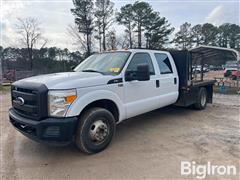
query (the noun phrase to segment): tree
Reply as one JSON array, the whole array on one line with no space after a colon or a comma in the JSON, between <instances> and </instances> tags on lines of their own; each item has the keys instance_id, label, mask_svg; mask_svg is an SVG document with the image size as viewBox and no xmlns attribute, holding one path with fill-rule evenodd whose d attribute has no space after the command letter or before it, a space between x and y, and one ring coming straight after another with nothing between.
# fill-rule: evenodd
<instances>
[{"instance_id":1,"label":"tree","mask_svg":"<svg viewBox=\"0 0 240 180\"><path fill-rule=\"evenodd\" d=\"M240 50L240 26L235 24L231 24L230 29L230 47L232 48L236 48L234 49Z\"/></svg>"},{"instance_id":2,"label":"tree","mask_svg":"<svg viewBox=\"0 0 240 180\"><path fill-rule=\"evenodd\" d=\"M88 48L87 44L88 45L86 36L82 33L80 33L77 25L76 24L74 25L69 25L67 29L67 34L69 34L72 39L73 43L73 45L77 46L78 49L85 52L87 53L85 54L90 54L86 52L89 50L88 49ZM91 50L90 48L90 52L91 54Z\"/></svg>"},{"instance_id":3,"label":"tree","mask_svg":"<svg viewBox=\"0 0 240 180\"><path fill-rule=\"evenodd\" d=\"M144 31L144 27L149 23L149 18L151 15L153 11L151 6L146 2L142 2L136 1L133 5L132 10L133 8L133 24L136 28L137 35L138 39L138 48L141 48L142 46L142 32Z\"/></svg>"},{"instance_id":4,"label":"tree","mask_svg":"<svg viewBox=\"0 0 240 180\"><path fill-rule=\"evenodd\" d=\"M126 28L125 32L128 33L129 45L131 49L133 46L132 34L133 28L133 8L132 4L128 4L122 7L121 8L119 14L118 12L116 18L118 23L124 25Z\"/></svg>"},{"instance_id":5,"label":"tree","mask_svg":"<svg viewBox=\"0 0 240 180\"><path fill-rule=\"evenodd\" d=\"M202 28L202 25L198 24L194 26L191 28L191 30L192 42L196 44L196 46L198 46L202 44L203 44Z\"/></svg>"},{"instance_id":6,"label":"tree","mask_svg":"<svg viewBox=\"0 0 240 180\"><path fill-rule=\"evenodd\" d=\"M97 30L94 30L97 32L97 36L96 34L95 37L99 42L99 50L101 53L102 49L102 23L99 16L98 18L97 16L95 23L95 27L96 25Z\"/></svg>"},{"instance_id":7,"label":"tree","mask_svg":"<svg viewBox=\"0 0 240 180\"><path fill-rule=\"evenodd\" d=\"M97 24L99 29L102 29L102 31L99 30L100 37L102 34L102 42L103 50L106 50L106 32L107 30L110 26L113 21L114 18L112 16L114 11L113 10L114 3L109 0L96 0L95 5L95 16L97 20Z\"/></svg>"},{"instance_id":8,"label":"tree","mask_svg":"<svg viewBox=\"0 0 240 180\"><path fill-rule=\"evenodd\" d=\"M171 28L169 23L168 22L164 17L162 18L158 12L153 12L149 18L149 23L145 28L146 30L145 35L147 43L146 42L146 47L150 49L161 49L165 43L169 40L168 37L172 32L173 32L174 28Z\"/></svg>"},{"instance_id":9,"label":"tree","mask_svg":"<svg viewBox=\"0 0 240 180\"><path fill-rule=\"evenodd\" d=\"M18 19L19 23L16 26L18 30L19 36L20 34L20 40L25 47L26 45L26 47L28 51L28 57L30 61L30 69L32 69L33 65L33 49L37 44L42 37L41 29L40 26L39 28L40 24L37 19L33 18L29 17L31 18L22 19L20 18ZM43 43L46 44L46 42Z\"/></svg>"},{"instance_id":10,"label":"tree","mask_svg":"<svg viewBox=\"0 0 240 180\"><path fill-rule=\"evenodd\" d=\"M74 7L71 11L75 18L75 23L77 26L79 34L80 32L86 39L86 41L80 41L85 45L86 49L86 56L89 56L91 53L92 43L92 39L91 39L93 31L94 26L93 13L93 1L91 0L73 0ZM78 37L80 37L79 35ZM76 36L76 33L75 34Z\"/></svg>"},{"instance_id":11,"label":"tree","mask_svg":"<svg viewBox=\"0 0 240 180\"><path fill-rule=\"evenodd\" d=\"M49 48L48 49L48 58L53 59L51 60L56 60L57 50L57 48L55 47L51 47Z\"/></svg>"},{"instance_id":12,"label":"tree","mask_svg":"<svg viewBox=\"0 0 240 180\"><path fill-rule=\"evenodd\" d=\"M191 28L191 24L186 22L180 26L180 30L175 34L175 38L174 38L173 42L175 42L176 46L182 49L184 49L191 48L192 46L191 30L190 32Z\"/></svg>"},{"instance_id":13,"label":"tree","mask_svg":"<svg viewBox=\"0 0 240 180\"><path fill-rule=\"evenodd\" d=\"M124 49L125 48L129 48L130 46L129 42L130 43L129 37L127 32L125 32L125 33L118 37L118 44L120 48Z\"/></svg>"},{"instance_id":14,"label":"tree","mask_svg":"<svg viewBox=\"0 0 240 180\"><path fill-rule=\"evenodd\" d=\"M218 36L218 45L221 47L227 47L229 42L229 28L230 24L228 23L227 23L220 25L218 28L219 33Z\"/></svg>"},{"instance_id":15,"label":"tree","mask_svg":"<svg viewBox=\"0 0 240 180\"><path fill-rule=\"evenodd\" d=\"M117 39L116 34L114 30L111 31L110 30L106 36L107 40L107 47L112 50L116 49L117 47Z\"/></svg>"},{"instance_id":16,"label":"tree","mask_svg":"<svg viewBox=\"0 0 240 180\"><path fill-rule=\"evenodd\" d=\"M240 28L239 26L235 24L226 23L221 25L220 25L218 29L219 33L218 38L219 36L219 38L218 42L219 46L224 47L238 48L239 47L240 35Z\"/></svg>"},{"instance_id":17,"label":"tree","mask_svg":"<svg viewBox=\"0 0 240 180\"><path fill-rule=\"evenodd\" d=\"M43 58L47 57L47 53L48 49L46 48L41 48L40 50L39 48L38 57L39 58Z\"/></svg>"},{"instance_id":18,"label":"tree","mask_svg":"<svg viewBox=\"0 0 240 180\"><path fill-rule=\"evenodd\" d=\"M0 46L0 87L2 85L3 79L2 66L3 54L3 50L4 50L2 46Z\"/></svg>"},{"instance_id":19,"label":"tree","mask_svg":"<svg viewBox=\"0 0 240 180\"><path fill-rule=\"evenodd\" d=\"M217 45L217 38L218 32L218 28L213 25L209 23L206 23L202 25L202 29L203 43L204 45L208 45L213 46Z\"/></svg>"}]
</instances>

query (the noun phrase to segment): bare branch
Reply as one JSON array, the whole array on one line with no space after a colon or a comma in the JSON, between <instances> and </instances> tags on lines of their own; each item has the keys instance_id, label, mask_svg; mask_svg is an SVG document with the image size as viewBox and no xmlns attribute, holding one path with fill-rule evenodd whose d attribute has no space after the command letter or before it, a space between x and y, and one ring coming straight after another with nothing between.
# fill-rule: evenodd
<instances>
[{"instance_id":1,"label":"bare branch","mask_svg":"<svg viewBox=\"0 0 240 180\"><path fill-rule=\"evenodd\" d=\"M80 47L80 49L84 49L82 50L87 51L86 40L85 36L82 35L82 33L79 33L77 26L69 25L67 29L67 34L71 36L73 41L73 45L74 44Z\"/></svg>"},{"instance_id":2,"label":"bare branch","mask_svg":"<svg viewBox=\"0 0 240 180\"><path fill-rule=\"evenodd\" d=\"M42 37L42 33L40 28L40 24L38 20L34 18L29 17L24 19L18 18L19 23L16 26L18 33L20 36L20 41L28 50L28 55L29 59L31 62L31 70L32 68L33 50L33 49L41 39ZM46 44L45 42L44 44Z\"/></svg>"}]
</instances>

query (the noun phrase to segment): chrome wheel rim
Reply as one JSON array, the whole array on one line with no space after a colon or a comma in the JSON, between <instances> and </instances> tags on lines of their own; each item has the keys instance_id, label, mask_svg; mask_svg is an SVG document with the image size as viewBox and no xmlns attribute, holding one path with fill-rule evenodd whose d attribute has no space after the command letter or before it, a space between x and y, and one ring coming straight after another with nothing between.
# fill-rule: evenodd
<instances>
[{"instance_id":1,"label":"chrome wheel rim","mask_svg":"<svg viewBox=\"0 0 240 180\"><path fill-rule=\"evenodd\" d=\"M100 143L104 141L107 137L109 133L108 127L106 123L101 120L98 120L96 121L91 125L90 130L90 136L92 141L96 143Z\"/></svg>"}]
</instances>

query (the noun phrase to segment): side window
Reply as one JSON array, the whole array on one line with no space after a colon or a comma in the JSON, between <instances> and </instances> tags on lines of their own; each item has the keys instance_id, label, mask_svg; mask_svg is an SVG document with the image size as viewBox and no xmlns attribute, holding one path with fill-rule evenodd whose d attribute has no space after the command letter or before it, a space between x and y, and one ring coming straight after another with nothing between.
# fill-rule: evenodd
<instances>
[{"instance_id":1,"label":"side window","mask_svg":"<svg viewBox=\"0 0 240 180\"><path fill-rule=\"evenodd\" d=\"M161 74L166 74L173 73L171 64L167 55L166 54L156 53L155 54L155 55L160 71Z\"/></svg>"},{"instance_id":2,"label":"side window","mask_svg":"<svg viewBox=\"0 0 240 180\"><path fill-rule=\"evenodd\" d=\"M131 61L128 66L127 71L137 71L137 66L140 64L148 64L149 66L150 75L154 75L155 73L151 58L149 54L147 53L136 53L131 60Z\"/></svg>"}]
</instances>

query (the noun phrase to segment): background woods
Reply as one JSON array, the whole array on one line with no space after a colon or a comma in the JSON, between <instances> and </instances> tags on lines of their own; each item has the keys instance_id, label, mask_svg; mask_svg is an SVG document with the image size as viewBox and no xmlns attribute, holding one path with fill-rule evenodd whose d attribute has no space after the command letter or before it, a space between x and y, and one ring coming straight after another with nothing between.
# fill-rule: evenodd
<instances>
[{"instance_id":1,"label":"background woods","mask_svg":"<svg viewBox=\"0 0 240 180\"><path fill-rule=\"evenodd\" d=\"M0 47L0 56L4 75L12 74L11 70L18 71L30 71L32 75L64 71L70 71L72 66L78 65L81 61L93 53L104 51L110 49L135 48L160 49L187 49L201 45L209 45L223 47L228 47L240 50L240 26L236 24L225 23L218 26L210 23L198 24L191 24L187 22L183 23L180 27L173 27L166 17L163 17L160 12L154 11L152 7L149 3L141 1L126 4L116 10L114 3L110 0L73 0L73 8L69 10L74 20L74 24L66 27L66 34L78 50L73 51L66 48L62 49L55 47L48 47L48 40L44 36L44 26L36 19L31 17L18 19L15 30L18 34L18 41L21 45L21 48L5 47Z\"/></svg>"}]
</instances>

